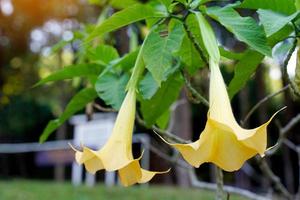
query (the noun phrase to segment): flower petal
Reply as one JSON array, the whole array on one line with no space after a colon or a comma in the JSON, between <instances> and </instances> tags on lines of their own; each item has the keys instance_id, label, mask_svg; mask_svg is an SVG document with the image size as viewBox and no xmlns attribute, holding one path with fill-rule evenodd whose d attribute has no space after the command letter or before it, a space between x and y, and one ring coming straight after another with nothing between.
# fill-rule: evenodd
<instances>
[{"instance_id":1,"label":"flower petal","mask_svg":"<svg viewBox=\"0 0 300 200\"><path fill-rule=\"evenodd\" d=\"M119 177L121 182L123 186L128 186L132 185L136 183L141 179L142 175L142 174L139 162L138 160L134 160L126 166L118 170Z\"/></svg>"},{"instance_id":2,"label":"flower petal","mask_svg":"<svg viewBox=\"0 0 300 200\"><path fill-rule=\"evenodd\" d=\"M94 174L99 170L104 169L103 163L102 163L101 159L97 156L97 152L90 149L86 147L83 147L83 152L77 151L76 149L76 153L75 155L76 161L80 164L84 164L87 171L93 174Z\"/></svg>"},{"instance_id":3,"label":"flower petal","mask_svg":"<svg viewBox=\"0 0 300 200\"><path fill-rule=\"evenodd\" d=\"M157 174L162 174L167 173L171 170L169 169L167 170L162 172L154 171L149 171L141 168L142 176L140 180L139 179L138 183L145 183L149 181Z\"/></svg>"},{"instance_id":4,"label":"flower petal","mask_svg":"<svg viewBox=\"0 0 300 200\"><path fill-rule=\"evenodd\" d=\"M225 125L209 119L206 126L207 126L202 134L211 135L208 137L206 137L208 141L203 141L203 142L212 144L211 148L211 153L208 161L214 163L226 171L233 171L237 170L241 168L245 161L257 154L256 150L247 146L241 141L238 140L234 132L230 128ZM262 143L265 141L261 141Z\"/></svg>"}]
</instances>

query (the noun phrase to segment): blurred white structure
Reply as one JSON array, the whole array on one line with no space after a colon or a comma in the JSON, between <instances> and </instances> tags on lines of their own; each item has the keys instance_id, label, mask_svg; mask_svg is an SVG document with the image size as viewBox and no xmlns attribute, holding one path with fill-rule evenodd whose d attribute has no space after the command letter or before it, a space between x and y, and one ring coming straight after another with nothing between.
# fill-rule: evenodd
<instances>
[{"instance_id":1,"label":"blurred white structure","mask_svg":"<svg viewBox=\"0 0 300 200\"><path fill-rule=\"evenodd\" d=\"M91 121L87 121L86 115L77 115L71 118L70 122L74 127L74 138L72 142L74 146L79 147L83 144L83 145L96 150L101 148L106 142L111 134L116 117L116 113L99 113L93 115L93 119ZM143 157L141 161L142 168L149 169L149 160L150 154L149 150L150 140L149 136L145 134L134 134L133 139L133 143L141 143L141 151L144 151ZM82 184L83 166L73 162L72 167L72 185L78 185ZM116 184L116 172L105 172L105 185L111 186ZM87 172L85 174L85 181L86 185L91 186L95 185L96 178L95 176Z\"/></svg>"}]
</instances>

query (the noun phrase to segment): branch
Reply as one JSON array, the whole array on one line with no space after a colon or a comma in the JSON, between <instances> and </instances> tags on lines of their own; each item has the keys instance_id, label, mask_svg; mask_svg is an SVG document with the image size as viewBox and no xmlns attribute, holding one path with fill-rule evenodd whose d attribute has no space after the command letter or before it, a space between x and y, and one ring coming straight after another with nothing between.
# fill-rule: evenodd
<instances>
[{"instance_id":1,"label":"branch","mask_svg":"<svg viewBox=\"0 0 300 200\"><path fill-rule=\"evenodd\" d=\"M224 189L223 174L222 169L217 166L215 166L216 176L217 192L216 196L216 200L222 200L224 195Z\"/></svg>"},{"instance_id":2,"label":"branch","mask_svg":"<svg viewBox=\"0 0 300 200\"><path fill-rule=\"evenodd\" d=\"M272 148L267 151L266 154L268 156L275 154L279 149L285 141L286 136L289 131L296 125L300 122L300 114L299 114L292 118L286 126L282 127L281 128L279 124L278 126L279 130L279 138L276 145Z\"/></svg>"},{"instance_id":3,"label":"branch","mask_svg":"<svg viewBox=\"0 0 300 200\"><path fill-rule=\"evenodd\" d=\"M275 186L276 189L287 199L292 200L292 196L287 190L281 182L279 177L275 175L267 163L266 160L258 156L255 156L256 160L258 163L261 170L266 176Z\"/></svg>"},{"instance_id":4,"label":"branch","mask_svg":"<svg viewBox=\"0 0 300 200\"><path fill-rule=\"evenodd\" d=\"M298 97L300 97L300 93L299 89L298 89L296 84L291 80L288 74L287 68L289 61L290 60L292 55L296 48L297 44L297 39L295 39L294 38L293 45L289 51L284 61L283 66L283 76L286 81L290 83L291 87L292 90L294 94Z\"/></svg>"},{"instance_id":5,"label":"branch","mask_svg":"<svg viewBox=\"0 0 300 200\"><path fill-rule=\"evenodd\" d=\"M190 82L189 79L190 79L187 74L183 71L181 71L185 81L185 83L187 87L187 88L192 95L192 97L194 97L193 101L196 103L200 103L200 102L204 104L205 106L209 107L209 102L194 88L193 87Z\"/></svg>"},{"instance_id":6,"label":"branch","mask_svg":"<svg viewBox=\"0 0 300 200\"><path fill-rule=\"evenodd\" d=\"M95 103L94 102L93 107L100 111L105 112L119 112L117 110L110 108L106 108L101 106L101 105Z\"/></svg>"},{"instance_id":7,"label":"branch","mask_svg":"<svg viewBox=\"0 0 300 200\"><path fill-rule=\"evenodd\" d=\"M247 190L241 189L236 187L228 186L225 185L223 188L226 193L239 195L247 198L253 200L269 200L269 199L251 192ZM217 187L217 185L212 183L202 182L204 181L199 181L193 169L190 169L189 171L190 179L191 177L192 186L195 187L208 190L215 191Z\"/></svg>"},{"instance_id":8,"label":"branch","mask_svg":"<svg viewBox=\"0 0 300 200\"><path fill-rule=\"evenodd\" d=\"M152 128L152 130L157 134L161 136L163 138L167 138L173 141L173 142L182 143L188 143L191 141L187 141L173 134L168 131L165 131L159 128L154 125L150 127ZM139 124L144 127L149 129L149 127L143 119L137 114L136 115L136 119Z\"/></svg>"},{"instance_id":9,"label":"branch","mask_svg":"<svg viewBox=\"0 0 300 200\"><path fill-rule=\"evenodd\" d=\"M254 112L256 110L264 103L274 97L280 94L288 89L290 85L289 84L287 85L276 92L267 96L262 99L256 104L252 107L252 108L247 114L244 119L244 120L241 121L242 124L246 124L245 123Z\"/></svg>"}]
</instances>

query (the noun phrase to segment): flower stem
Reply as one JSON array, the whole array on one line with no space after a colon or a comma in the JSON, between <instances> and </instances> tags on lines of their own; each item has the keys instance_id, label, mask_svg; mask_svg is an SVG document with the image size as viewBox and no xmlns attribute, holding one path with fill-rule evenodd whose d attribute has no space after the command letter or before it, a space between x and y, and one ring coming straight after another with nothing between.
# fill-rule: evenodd
<instances>
[{"instance_id":1,"label":"flower stem","mask_svg":"<svg viewBox=\"0 0 300 200\"><path fill-rule=\"evenodd\" d=\"M133 70L132 74L126 88L126 90L133 89L135 89L137 85L139 78L143 72L145 68L142 57L143 51L143 47L145 42L144 42L141 47L138 54ZM146 42L146 39L145 40Z\"/></svg>"},{"instance_id":2,"label":"flower stem","mask_svg":"<svg viewBox=\"0 0 300 200\"><path fill-rule=\"evenodd\" d=\"M216 166L216 170L215 168L216 174L216 179L217 189L215 199L218 200L223 200L224 195L223 184L224 186L223 179L223 173L221 168L220 170L220 168Z\"/></svg>"}]
</instances>

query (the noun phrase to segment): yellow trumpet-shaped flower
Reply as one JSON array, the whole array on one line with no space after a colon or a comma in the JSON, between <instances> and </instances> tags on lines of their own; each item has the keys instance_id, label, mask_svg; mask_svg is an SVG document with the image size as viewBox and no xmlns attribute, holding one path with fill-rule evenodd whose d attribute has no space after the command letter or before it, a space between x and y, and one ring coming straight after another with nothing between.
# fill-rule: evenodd
<instances>
[{"instance_id":1,"label":"yellow trumpet-shaped flower","mask_svg":"<svg viewBox=\"0 0 300 200\"><path fill-rule=\"evenodd\" d=\"M187 162L196 167L198 167L205 162L211 162L215 164L226 171L234 171L240 169L246 160L257 154L263 156L267 146L267 126L273 117L266 123L254 129L244 129L237 123L233 114L230 102L224 81L217 62L212 59L210 61L211 76L210 78L209 101L209 109L207 122L205 128L197 141L189 144L169 144L176 148L182 155Z\"/></svg>"},{"instance_id":2,"label":"yellow trumpet-shaped flower","mask_svg":"<svg viewBox=\"0 0 300 200\"><path fill-rule=\"evenodd\" d=\"M155 174L162 173L166 172L158 172L150 171L142 169L139 163L139 158L134 160L132 153L132 136L133 132L135 115L136 105L136 93L134 88L130 88L123 102L118 115L111 135L109 139L105 145L100 150L96 151L90 149L86 147L83 147L83 152L76 150L76 161L80 164L84 164L87 171L94 174L96 171L104 169L108 171L113 171L118 170L118 172L121 182L124 186L129 186L136 183L143 183L147 182L153 178Z\"/></svg>"}]
</instances>

